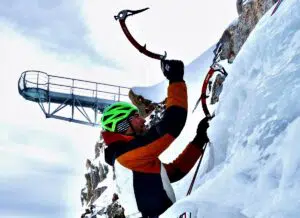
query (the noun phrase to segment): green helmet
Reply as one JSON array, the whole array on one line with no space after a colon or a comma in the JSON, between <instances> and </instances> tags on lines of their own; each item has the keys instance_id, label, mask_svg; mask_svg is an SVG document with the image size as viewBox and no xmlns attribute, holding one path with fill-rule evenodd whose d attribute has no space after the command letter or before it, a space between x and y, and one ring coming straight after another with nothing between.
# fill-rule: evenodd
<instances>
[{"instance_id":1,"label":"green helmet","mask_svg":"<svg viewBox=\"0 0 300 218\"><path fill-rule=\"evenodd\" d=\"M117 128L117 124L118 124L126 119L135 112L138 112L138 108L133 105L129 103L125 102L117 102L105 108L102 115L101 120L102 128L107 131L112 132L116 132Z\"/></svg>"}]
</instances>

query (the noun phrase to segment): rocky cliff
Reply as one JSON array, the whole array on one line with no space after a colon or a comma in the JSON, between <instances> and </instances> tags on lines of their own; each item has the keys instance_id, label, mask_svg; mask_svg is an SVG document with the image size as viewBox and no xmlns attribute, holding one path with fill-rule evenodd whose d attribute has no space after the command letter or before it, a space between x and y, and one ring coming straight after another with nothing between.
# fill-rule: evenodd
<instances>
[{"instance_id":1,"label":"rocky cliff","mask_svg":"<svg viewBox=\"0 0 300 218\"><path fill-rule=\"evenodd\" d=\"M236 7L237 5L238 18L233 22L229 26L223 33L221 37L219 42L223 43L223 47L222 51L220 55L221 60L228 60L228 63L232 63L249 35L263 15L278 1L276 0L237 0Z\"/></svg>"}]
</instances>

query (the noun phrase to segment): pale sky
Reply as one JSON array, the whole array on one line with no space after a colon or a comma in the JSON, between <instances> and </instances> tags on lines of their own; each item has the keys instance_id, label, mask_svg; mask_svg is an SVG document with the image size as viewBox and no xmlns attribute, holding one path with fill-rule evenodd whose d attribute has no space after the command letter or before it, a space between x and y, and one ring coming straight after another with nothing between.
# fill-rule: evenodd
<instances>
[{"instance_id":1,"label":"pale sky","mask_svg":"<svg viewBox=\"0 0 300 218\"><path fill-rule=\"evenodd\" d=\"M225 1L220 0L210 1L162 1L128 0L108 1L92 0L86 1L72 0L33 0L29 1L15 0L2 0L0 10L0 34L1 70L2 74L0 90L2 103L0 117L0 171L0 216L31 217L74 217L68 210L80 204L80 192L85 162L85 158L93 154L94 146L99 134L99 129L52 119L46 119L37 104L26 100L19 95L16 84L22 72L29 69L42 70L49 74L127 86L145 86L159 82L164 79L157 60L151 59L139 53L127 40L113 16L123 9L137 9L151 7L147 12L128 18L127 26L138 42L147 44L148 49L156 53L168 52L168 58L180 58L187 64L212 45L217 42L225 28L236 18L235 0Z\"/></svg>"},{"instance_id":2,"label":"pale sky","mask_svg":"<svg viewBox=\"0 0 300 218\"><path fill-rule=\"evenodd\" d=\"M117 15L119 11L126 9L130 9L134 10L149 7L150 9L140 14L127 18L126 22L130 32L141 45L147 44L147 48L153 52L163 54L165 50L168 54L167 58L178 58L183 60L187 64L204 51L219 40L225 28L237 17L235 0L225 1L220 0L210 1L170 1L172 0L160 1L156 0L152 1L139 0L127 1L101 1L94 0L86 2L83 6L83 12L88 29L88 33L87 38L96 50L108 57L114 60L125 70L130 72L130 75L135 74L137 78L141 78L144 84L146 75L146 83L152 83L162 79L160 72L157 72L158 63L141 54L128 42L121 29L117 21L114 20L112 15ZM153 74L158 79L153 78Z\"/></svg>"}]
</instances>

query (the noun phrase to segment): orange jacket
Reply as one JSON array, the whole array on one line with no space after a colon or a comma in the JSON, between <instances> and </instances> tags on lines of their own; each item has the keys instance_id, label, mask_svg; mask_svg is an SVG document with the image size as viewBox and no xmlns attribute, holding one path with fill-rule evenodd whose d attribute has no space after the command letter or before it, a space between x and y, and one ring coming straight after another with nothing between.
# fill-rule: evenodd
<instances>
[{"instance_id":1,"label":"orange jacket","mask_svg":"<svg viewBox=\"0 0 300 218\"><path fill-rule=\"evenodd\" d=\"M102 132L103 139L107 146L105 150L105 159L108 164L113 165L116 159L123 167L133 171L134 190L136 201L138 208L143 214L152 215L158 215L165 211L172 203L169 198L168 193L164 190L165 182L161 176L162 168L165 168L170 182L177 181L186 175L191 169L202 154L202 145L198 145L189 143L182 153L172 163L162 163L159 158L160 154L168 148L174 140L178 137L184 126L186 121L188 104L187 103L187 90L185 82L174 82L169 85L168 90L168 94L166 104L166 110L163 118L157 125L152 127L144 136L128 136L117 133L107 132Z\"/></svg>"}]
</instances>

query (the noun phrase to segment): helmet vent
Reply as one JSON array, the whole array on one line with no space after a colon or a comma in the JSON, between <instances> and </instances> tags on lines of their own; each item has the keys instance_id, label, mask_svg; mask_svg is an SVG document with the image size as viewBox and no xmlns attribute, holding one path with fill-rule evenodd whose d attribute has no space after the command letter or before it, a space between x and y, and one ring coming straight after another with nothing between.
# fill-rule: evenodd
<instances>
[{"instance_id":1,"label":"helmet vent","mask_svg":"<svg viewBox=\"0 0 300 218\"><path fill-rule=\"evenodd\" d=\"M109 128L112 128L112 123L108 123L106 126Z\"/></svg>"},{"instance_id":2,"label":"helmet vent","mask_svg":"<svg viewBox=\"0 0 300 218\"><path fill-rule=\"evenodd\" d=\"M123 117L125 115L122 113L118 114L115 116L115 119L121 117Z\"/></svg>"},{"instance_id":3,"label":"helmet vent","mask_svg":"<svg viewBox=\"0 0 300 218\"><path fill-rule=\"evenodd\" d=\"M117 105L113 106L109 109L112 110L120 107Z\"/></svg>"}]
</instances>

